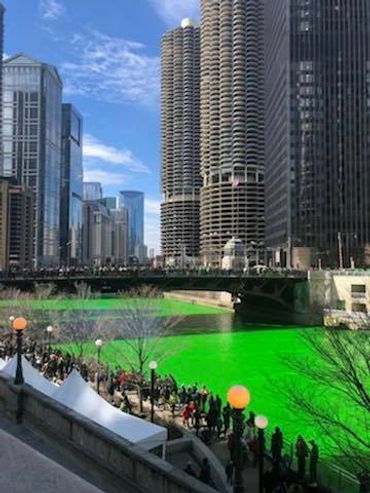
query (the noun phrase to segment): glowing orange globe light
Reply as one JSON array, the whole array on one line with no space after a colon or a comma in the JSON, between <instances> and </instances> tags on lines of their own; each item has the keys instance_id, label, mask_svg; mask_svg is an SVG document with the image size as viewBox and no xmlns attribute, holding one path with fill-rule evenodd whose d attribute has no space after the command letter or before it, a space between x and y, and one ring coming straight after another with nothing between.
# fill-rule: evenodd
<instances>
[{"instance_id":1,"label":"glowing orange globe light","mask_svg":"<svg viewBox=\"0 0 370 493\"><path fill-rule=\"evenodd\" d=\"M16 317L12 322L12 328L17 331L22 331L26 328L27 324L27 320L25 318L21 317Z\"/></svg>"},{"instance_id":2,"label":"glowing orange globe light","mask_svg":"<svg viewBox=\"0 0 370 493\"><path fill-rule=\"evenodd\" d=\"M232 407L236 409L242 409L246 407L250 401L250 394L249 390L245 387L240 385L235 385L228 390L227 396L227 400Z\"/></svg>"}]
</instances>

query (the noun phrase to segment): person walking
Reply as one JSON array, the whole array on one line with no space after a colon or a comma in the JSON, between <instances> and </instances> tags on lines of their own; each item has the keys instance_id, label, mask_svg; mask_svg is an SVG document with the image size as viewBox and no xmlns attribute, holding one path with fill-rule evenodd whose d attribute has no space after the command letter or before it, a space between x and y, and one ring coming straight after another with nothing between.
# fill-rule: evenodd
<instances>
[{"instance_id":1,"label":"person walking","mask_svg":"<svg viewBox=\"0 0 370 493\"><path fill-rule=\"evenodd\" d=\"M209 485L211 481L211 472L209 462L207 458L204 458L202 462L201 469L199 476L199 480L203 482L204 483Z\"/></svg>"},{"instance_id":2,"label":"person walking","mask_svg":"<svg viewBox=\"0 0 370 493\"><path fill-rule=\"evenodd\" d=\"M279 462L282 456L283 442L283 435L279 427L276 427L274 433L272 434L271 441L271 450L272 458L274 462Z\"/></svg>"},{"instance_id":3,"label":"person walking","mask_svg":"<svg viewBox=\"0 0 370 493\"><path fill-rule=\"evenodd\" d=\"M225 471L227 479L227 483L229 484L233 484L234 465L232 461L230 460L225 467Z\"/></svg>"},{"instance_id":4,"label":"person walking","mask_svg":"<svg viewBox=\"0 0 370 493\"><path fill-rule=\"evenodd\" d=\"M310 469L310 480L313 484L317 482L317 467L319 456L319 450L317 445L314 440L312 440L308 442L310 443L312 447L310 451L310 461L309 465Z\"/></svg>"},{"instance_id":5,"label":"person walking","mask_svg":"<svg viewBox=\"0 0 370 493\"><path fill-rule=\"evenodd\" d=\"M305 441L301 435L299 435L296 442L295 447L296 455L298 463L298 472L299 476L303 479L305 475L306 463L306 458L308 457L309 451L308 447Z\"/></svg>"},{"instance_id":6,"label":"person walking","mask_svg":"<svg viewBox=\"0 0 370 493\"><path fill-rule=\"evenodd\" d=\"M224 425L224 435L226 436L228 431L230 427L231 415L231 408L229 403L227 403L225 407L223 409L222 413Z\"/></svg>"}]
</instances>

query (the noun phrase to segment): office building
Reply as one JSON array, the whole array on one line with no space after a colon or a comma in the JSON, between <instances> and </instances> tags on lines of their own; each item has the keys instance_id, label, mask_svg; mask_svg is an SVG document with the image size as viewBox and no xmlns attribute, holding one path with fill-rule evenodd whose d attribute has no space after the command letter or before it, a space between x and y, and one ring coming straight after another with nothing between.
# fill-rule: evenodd
<instances>
[{"instance_id":1,"label":"office building","mask_svg":"<svg viewBox=\"0 0 370 493\"><path fill-rule=\"evenodd\" d=\"M191 19L184 19L179 27L164 34L161 45L161 189L162 193L161 216L161 250L167 264L177 263L185 256L195 258L199 256L200 189L201 185L200 166L200 30Z\"/></svg>"},{"instance_id":2,"label":"office building","mask_svg":"<svg viewBox=\"0 0 370 493\"><path fill-rule=\"evenodd\" d=\"M103 205L109 209L116 209L117 207L117 198L115 197L104 197L102 200Z\"/></svg>"},{"instance_id":3,"label":"office building","mask_svg":"<svg viewBox=\"0 0 370 493\"><path fill-rule=\"evenodd\" d=\"M4 19L5 9L1 2L0 5L0 101L2 101L3 85L3 59L4 55L3 51L4 33ZM2 134L0 131L0 163L2 164L3 156ZM0 104L0 126L2 126L2 104ZM1 169L1 164L0 165L0 171Z\"/></svg>"},{"instance_id":4,"label":"office building","mask_svg":"<svg viewBox=\"0 0 370 493\"><path fill-rule=\"evenodd\" d=\"M4 155L1 175L15 178L17 182L32 189L34 196L33 266L55 266L59 264L60 179L61 169L61 107L62 83L56 68L24 54L18 54L3 61L3 147Z\"/></svg>"},{"instance_id":5,"label":"office building","mask_svg":"<svg viewBox=\"0 0 370 493\"><path fill-rule=\"evenodd\" d=\"M252 244L261 245L264 240L264 145L263 22L262 0L201 0L201 173L202 177L200 225L201 257L206 265L221 266L224 246L232 239L243 244L247 252Z\"/></svg>"},{"instance_id":6,"label":"office building","mask_svg":"<svg viewBox=\"0 0 370 493\"><path fill-rule=\"evenodd\" d=\"M67 266L75 266L81 264L82 260L82 207L83 185L82 150L82 137L83 133L82 122L82 117L74 107L70 104L62 104L62 149L61 182L60 235L60 256L61 264Z\"/></svg>"},{"instance_id":7,"label":"office building","mask_svg":"<svg viewBox=\"0 0 370 493\"><path fill-rule=\"evenodd\" d=\"M144 196L143 192L137 191L119 191L118 203L119 207L124 207L127 211L128 232L127 243L127 252L129 259L137 258L140 263L144 260L138 256L142 255L144 242Z\"/></svg>"},{"instance_id":8,"label":"office building","mask_svg":"<svg viewBox=\"0 0 370 493\"><path fill-rule=\"evenodd\" d=\"M266 108L266 238L268 246L274 253L274 262L293 267L308 267L312 264L326 266L340 266L363 265L370 243L370 142L368 135L370 120L370 3L364 0L343 2L322 0L274 0L265 4Z\"/></svg>"},{"instance_id":9,"label":"office building","mask_svg":"<svg viewBox=\"0 0 370 493\"><path fill-rule=\"evenodd\" d=\"M108 209L99 201L83 201L83 261L84 265L101 266L108 265L114 263L113 252L113 219Z\"/></svg>"},{"instance_id":10,"label":"office building","mask_svg":"<svg viewBox=\"0 0 370 493\"><path fill-rule=\"evenodd\" d=\"M98 201L98 200L102 201L103 197L103 191L101 183L97 182L84 182L83 185L83 200L86 201Z\"/></svg>"},{"instance_id":11,"label":"office building","mask_svg":"<svg viewBox=\"0 0 370 493\"><path fill-rule=\"evenodd\" d=\"M0 270L6 270L10 269L14 270L32 267L33 239L33 192L23 185L18 185L14 179L0 178Z\"/></svg>"},{"instance_id":12,"label":"office building","mask_svg":"<svg viewBox=\"0 0 370 493\"><path fill-rule=\"evenodd\" d=\"M110 209L110 213L112 217L113 222L112 226L113 230L112 237L112 249L114 261L115 265L125 265L128 260L128 255L127 251L128 245L127 241L128 239L128 216L127 211L124 207L116 209Z\"/></svg>"}]
</instances>

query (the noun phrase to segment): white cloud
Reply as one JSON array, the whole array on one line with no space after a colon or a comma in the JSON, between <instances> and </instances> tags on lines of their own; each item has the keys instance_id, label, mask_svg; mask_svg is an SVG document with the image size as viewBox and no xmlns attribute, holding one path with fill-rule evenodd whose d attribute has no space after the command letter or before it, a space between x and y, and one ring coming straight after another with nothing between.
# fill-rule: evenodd
<instances>
[{"instance_id":1,"label":"white cloud","mask_svg":"<svg viewBox=\"0 0 370 493\"><path fill-rule=\"evenodd\" d=\"M147 166L146 166L133 154L131 150L125 149L120 149L105 144L90 134L84 134L83 154L85 162L93 162L94 163L98 161L116 165L121 165L128 169L127 170L135 172L148 173L150 172Z\"/></svg>"},{"instance_id":2,"label":"white cloud","mask_svg":"<svg viewBox=\"0 0 370 493\"><path fill-rule=\"evenodd\" d=\"M160 74L160 66L159 57L146 55L144 51L145 45L119 38L109 36L96 31L92 31L87 34L79 34L72 37L71 44L73 59L61 65L61 72L65 83L64 92L67 94L89 96L108 103L138 103L150 105L159 102Z\"/></svg>"},{"instance_id":3,"label":"white cloud","mask_svg":"<svg viewBox=\"0 0 370 493\"><path fill-rule=\"evenodd\" d=\"M40 0L39 7L41 15L42 18L46 20L55 20L62 16L63 15L65 10L64 9L63 5L57 0Z\"/></svg>"},{"instance_id":4,"label":"white cloud","mask_svg":"<svg viewBox=\"0 0 370 493\"><path fill-rule=\"evenodd\" d=\"M126 177L124 174L106 171L102 169L84 169L84 181L99 182L104 186L113 185L120 185L126 183Z\"/></svg>"},{"instance_id":5,"label":"white cloud","mask_svg":"<svg viewBox=\"0 0 370 493\"><path fill-rule=\"evenodd\" d=\"M157 12L157 13L167 25L172 26L179 25L182 19L186 17L192 17L199 20L200 14L200 0L149 0Z\"/></svg>"},{"instance_id":6,"label":"white cloud","mask_svg":"<svg viewBox=\"0 0 370 493\"><path fill-rule=\"evenodd\" d=\"M146 213L149 214L159 215L160 213L160 201L158 200L147 198L145 198L144 208Z\"/></svg>"}]
</instances>

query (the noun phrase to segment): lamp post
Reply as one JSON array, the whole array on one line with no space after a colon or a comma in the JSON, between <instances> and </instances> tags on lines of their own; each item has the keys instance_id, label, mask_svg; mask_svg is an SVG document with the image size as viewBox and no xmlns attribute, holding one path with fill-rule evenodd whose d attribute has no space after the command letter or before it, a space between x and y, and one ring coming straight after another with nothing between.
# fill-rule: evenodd
<instances>
[{"instance_id":1,"label":"lamp post","mask_svg":"<svg viewBox=\"0 0 370 493\"><path fill-rule=\"evenodd\" d=\"M259 464L259 493L263 493L263 483L264 463L265 441L264 431L268 424L268 420L264 415L259 415L255 417L255 424L258 430L258 446L259 458L258 456Z\"/></svg>"},{"instance_id":2,"label":"lamp post","mask_svg":"<svg viewBox=\"0 0 370 493\"><path fill-rule=\"evenodd\" d=\"M100 394L100 359L101 349L103 345L103 341L101 339L97 339L95 342L95 345L97 349L97 360L98 364L97 379L97 393Z\"/></svg>"},{"instance_id":3,"label":"lamp post","mask_svg":"<svg viewBox=\"0 0 370 493\"><path fill-rule=\"evenodd\" d=\"M48 349L50 353L51 343L51 336L53 332L54 329L53 326L49 325L50 326L47 326L46 330L48 338Z\"/></svg>"},{"instance_id":4,"label":"lamp post","mask_svg":"<svg viewBox=\"0 0 370 493\"><path fill-rule=\"evenodd\" d=\"M19 386L23 385L24 381L22 367L22 339L23 331L27 325L27 320L22 317L10 317L11 328L15 331L17 340L17 364L15 377L14 384ZM23 392L22 388L18 391L17 402L16 419L17 423L22 423L23 407Z\"/></svg>"},{"instance_id":5,"label":"lamp post","mask_svg":"<svg viewBox=\"0 0 370 493\"><path fill-rule=\"evenodd\" d=\"M150 371L151 369L151 389L150 393L151 409L151 421L153 424L154 420L154 393L155 375L155 371L157 367L157 362L153 360L154 361L150 361L149 366Z\"/></svg>"},{"instance_id":6,"label":"lamp post","mask_svg":"<svg viewBox=\"0 0 370 493\"><path fill-rule=\"evenodd\" d=\"M227 394L227 400L234 410L233 423L233 430L236 438L235 445L235 451L233 455L233 460L235 468L235 478L233 492L236 493L243 493L244 491L242 472L243 463L241 439L243 432L243 421L242 410L247 406L250 401L250 394L247 388L240 385L237 385L230 388Z\"/></svg>"}]
</instances>

